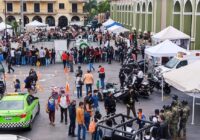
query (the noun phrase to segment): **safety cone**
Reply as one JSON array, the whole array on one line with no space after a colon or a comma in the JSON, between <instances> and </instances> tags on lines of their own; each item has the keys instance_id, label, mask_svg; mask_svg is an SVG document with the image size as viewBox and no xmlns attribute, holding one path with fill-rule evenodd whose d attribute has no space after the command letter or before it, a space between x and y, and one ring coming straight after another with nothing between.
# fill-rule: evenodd
<instances>
[{"instance_id":1,"label":"safety cone","mask_svg":"<svg viewBox=\"0 0 200 140\"><path fill-rule=\"evenodd\" d=\"M41 73L39 71L37 72L38 80L42 79L41 78Z\"/></svg>"},{"instance_id":2,"label":"safety cone","mask_svg":"<svg viewBox=\"0 0 200 140\"><path fill-rule=\"evenodd\" d=\"M65 86L66 93L69 93L70 90L69 85L70 84L66 83L66 88Z\"/></svg>"}]
</instances>

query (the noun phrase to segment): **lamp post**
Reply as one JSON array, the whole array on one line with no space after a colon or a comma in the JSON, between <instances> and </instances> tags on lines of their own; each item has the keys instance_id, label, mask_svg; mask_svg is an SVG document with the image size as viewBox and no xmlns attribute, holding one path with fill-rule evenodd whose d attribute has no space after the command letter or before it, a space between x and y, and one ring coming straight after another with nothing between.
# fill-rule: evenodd
<instances>
[{"instance_id":1,"label":"lamp post","mask_svg":"<svg viewBox=\"0 0 200 140\"><path fill-rule=\"evenodd\" d=\"M23 4L24 3L23 0L20 0L20 15L21 13L20 17L21 15L20 26L20 33L22 33L24 29L24 15L23 11L24 13Z\"/></svg>"},{"instance_id":2,"label":"lamp post","mask_svg":"<svg viewBox=\"0 0 200 140\"><path fill-rule=\"evenodd\" d=\"M6 0L4 0L4 10L5 22L4 20L5 24L5 28L4 33L5 33L6 45L7 43L7 23L6 25L7 21L6 23L7 12L7 8L5 7L7 7L7 3Z\"/></svg>"}]
</instances>

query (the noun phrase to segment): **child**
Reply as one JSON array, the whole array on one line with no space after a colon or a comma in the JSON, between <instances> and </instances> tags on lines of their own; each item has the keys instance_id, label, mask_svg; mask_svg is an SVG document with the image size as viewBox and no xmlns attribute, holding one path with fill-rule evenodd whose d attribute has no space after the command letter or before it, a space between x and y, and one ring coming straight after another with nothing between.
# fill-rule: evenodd
<instances>
[{"instance_id":1,"label":"child","mask_svg":"<svg viewBox=\"0 0 200 140\"><path fill-rule=\"evenodd\" d=\"M18 79L17 78L14 82L15 92L20 92L21 91L20 80Z\"/></svg>"}]
</instances>

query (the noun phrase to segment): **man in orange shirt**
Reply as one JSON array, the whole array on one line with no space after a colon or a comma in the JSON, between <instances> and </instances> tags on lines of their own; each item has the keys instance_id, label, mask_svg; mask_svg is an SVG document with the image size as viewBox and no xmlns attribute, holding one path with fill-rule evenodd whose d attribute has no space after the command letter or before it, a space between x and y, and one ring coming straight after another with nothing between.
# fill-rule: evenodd
<instances>
[{"instance_id":1,"label":"man in orange shirt","mask_svg":"<svg viewBox=\"0 0 200 140\"><path fill-rule=\"evenodd\" d=\"M91 74L89 70L88 70L86 74L84 74L84 76L83 81L86 86L86 93L87 95L89 91L92 92L92 86L94 82L93 75Z\"/></svg>"},{"instance_id":2,"label":"man in orange shirt","mask_svg":"<svg viewBox=\"0 0 200 140\"><path fill-rule=\"evenodd\" d=\"M65 70L66 66L67 59L67 55L66 51L64 52L63 52L61 57L63 62L64 68Z\"/></svg>"},{"instance_id":3,"label":"man in orange shirt","mask_svg":"<svg viewBox=\"0 0 200 140\"><path fill-rule=\"evenodd\" d=\"M86 138L86 130L84 118L84 103L83 102L79 102L79 106L76 111L76 117L78 125L78 140L83 140L87 139ZM81 129L82 131L82 139L81 138Z\"/></svg>"}]
</instances>

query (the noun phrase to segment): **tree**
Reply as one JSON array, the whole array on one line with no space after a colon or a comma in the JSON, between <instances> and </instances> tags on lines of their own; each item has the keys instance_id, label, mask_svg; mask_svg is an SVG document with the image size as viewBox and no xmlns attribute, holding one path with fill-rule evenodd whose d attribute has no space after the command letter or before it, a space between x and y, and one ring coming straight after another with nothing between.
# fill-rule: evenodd
<instances>
[{"instance_id":1,"label":"tree","mask_svg":"<svg viewBox=\"0 0 200 140\"><path fill-rule=\"evenodd\" d=\"M103 0L105 1L101 1L98 5L98 12L101 13L107 13L105 12L110 11L110 1L108 0Z\"/></svg>"},{"instance_id":2,"label":"tree","mask_svg":"<svg viewBox=\"0 0 200 140\"><path fill-rule=\"evenodd\" d=\"M17 34L17 30L19 26L17 21L13 20L11 23L11 25L13 29L15 34Z\"/></svg>"},{"instance_id":3,"label":"tree","mask_svg":"<svg viewBox=\"0 0 200 140\"><path fill-rule=\"evenodd\" d=\"M89 13L89 20L90 20L94 17L97 12L96 8L97 10L97 1L95 0L90 0L86 3L85 3L84 7L84 11Z\"/></svg>"}]
</instances>

